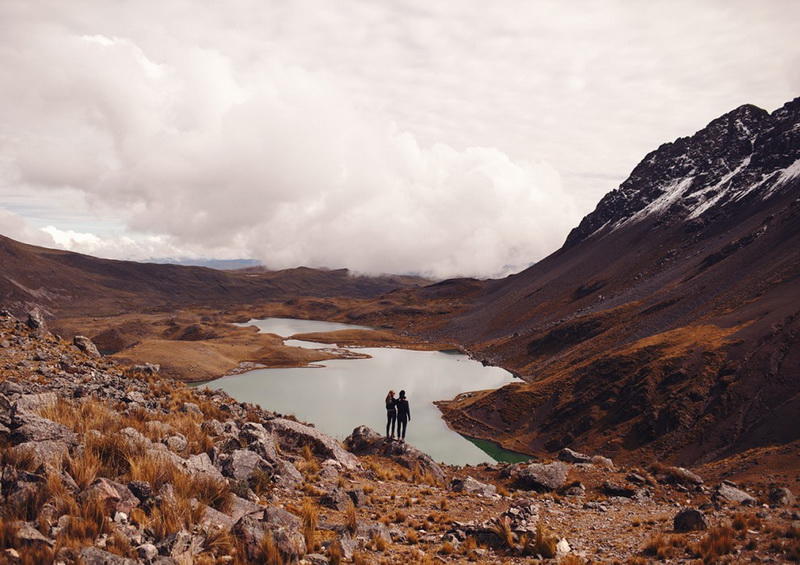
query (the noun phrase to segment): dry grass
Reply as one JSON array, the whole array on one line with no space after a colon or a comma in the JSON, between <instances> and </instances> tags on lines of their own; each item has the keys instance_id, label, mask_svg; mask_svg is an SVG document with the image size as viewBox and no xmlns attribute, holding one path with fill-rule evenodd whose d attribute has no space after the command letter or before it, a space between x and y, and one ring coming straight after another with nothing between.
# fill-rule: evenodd
<instances>
[{"instance_id":1,"label":"dry grass","mask_svg":"<svg viewBox=\"0 0 800 565\"><path fill-rule=\"evenodd\" d=\"M418 543L419 541L419 537L418 532L414 529L409 529L406 536L408 543L414 545Z\"/></svg>"},{"instance_id":2,"label":"dry grass","mask_svg":"<svg viewBox=\"0 0 800 565\"><path fill-rule=\"evenodd\" d=\"M64 469L76 483L81 490L86 489L96 478L102 466L102 462L94 451L89 449L85 449L77 455L73 456L67 456L64 461Z\"/></svg>"},{"instance_id":3,"label":"dry grass","mask_svg":"<svg viewBox=\"0 0 800 565\"><path fill-rule=\"evenodd\" d=\"M259 549L259 554L255 562L262 563L266 565L284 565L284 560L278 549L277 545L271 533L267 532L263 537Z\"/></svg>"},{"instance_id":4,"label":"dry grass","mask_svg":"<svg viewBox=\"0 0 800 565\"><path fill-rule=\"evenodd\" d=\"M734 548L734 531L730 527L724 526L719 526L710 529L704 537L691 548L695 555L699 558L706 564L717 563L721 557L732 552Z\"/></svg>"},{"instance_id":5,"label":"dry grass","mask_svg":"<svg viewBox=\"0 0 800 565\"><path fill-rule=\"evenodd\" d=\"M492 523L491 528L492 532L498 537L502 545L508 548L515 548L516 542L516 537L512 530L510 519L506 516L497 519Z\"/></svg>"},{"instance_id":6,"label":"dry grass","mask_svg":"<svg viewBox=\"0 0 800 565\"><path fill-rule=\"evenodd\" d=\"M538 555L547 559L555 557L558 540L554 534L545 528L540 522L537 526L535 538L530 542L526 543L522 550L525 555Z\"/></svg>"},{"instance_id":7,"label":"dry grass","mask_svg":"<svg viewBox=\"0 0 800 565\"><path fill-rule=\"evenodd\" d=\"M319 509L310 499L306 498L304 501L301 512L303 532L307 549L310 553L316 549L316 532L318 521Z\"/></svg>"},{"instance_id":8,"label":"dry grass","mask_svg":"<svg viewBox=\"0 0 800 565\"><path fill-rule=\"evenodd\" d=\"M358 525L357 515L355 506L351 503L349 503L345 511L345 525L348 531L355 535L355 531L356 532Z\"/></svg>"},{"instance_id":9,"label":"dry grass","mask_svg":"<svg viewBox=\"0 0 800 565\"><path fill-rule=\"evenodd\" d=\"M329 546L327 551L327 555L329 560L330 565L340 565L343 559L343 554L340 542L338 540L334 540Z\"/></svg>"}]
</instances>

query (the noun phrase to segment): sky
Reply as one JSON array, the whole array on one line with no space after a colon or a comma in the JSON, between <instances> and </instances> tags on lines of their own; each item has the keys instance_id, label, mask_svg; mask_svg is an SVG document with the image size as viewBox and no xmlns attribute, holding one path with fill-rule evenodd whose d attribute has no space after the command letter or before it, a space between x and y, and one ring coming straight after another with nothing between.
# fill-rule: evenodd
<instances>
[{"instance_id":1,"label":"sky","mask_svg":"<svg viewBox=\"0 0 800 565\"><path fill-rule=\"evenodd\" d=\"M0 1L0 234L31 243L112 258L142 260L167 257L254 258L273 269L299 266L348 268L361 273L416 273L436 277L505 275L555 252L569 232L603 195L618 186L645 154L663 143L696 132L714 118L747 102L771 111L800 94L800 42L796 39L800 2L790 1L447 1L265 0L222 2L169 0L37 2Z\"/></svg>"}]
</instances>

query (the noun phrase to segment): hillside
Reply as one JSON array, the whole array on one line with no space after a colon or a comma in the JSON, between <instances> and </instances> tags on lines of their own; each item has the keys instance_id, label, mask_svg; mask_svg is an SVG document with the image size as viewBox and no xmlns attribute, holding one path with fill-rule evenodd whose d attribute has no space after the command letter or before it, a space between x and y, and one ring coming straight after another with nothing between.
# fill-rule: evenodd
<instances>
[{"instance_id":1,"label":"hillside","mask_svg":"<svg viewBox=\"0 0 800 565\"><path fill-rule=\"evenodd\" d=\"M192 306L223 306L293 298L300 296L317 296L374 297L394 289L430 282L416 277L390 275L377 277L355 276L345 269L323 270L302 267L278 271L269 271L261 268L227 271L198 267L101 259L81 254L23 244L0 235L0 302L20 314L34 307L42 308L48 313L61 315L110 315L125 312L150 312Z\"/></svg>"},{"instance_id":2,"label":"hillside","mask_svg":"<svg viewBox=\"0 0 800 565\"><path fill-rule=\"evenodd\" d=\"M800 440L800 395L800 136L800 99L795 99L771 114L747 104L715 120L695 134L663 145L645 157L621 186L604 197L595 209L570 233L563 247L524 272L487 284L464 313L452 317L433 334L462 342L476 357L513 370L527 382L456 400L442 405L449 422L460 431L482 437L501 438L506 446L531 452L552 452L565 447L594 450L625 459L661 458L694 465L753 448ZM790 457L796 466L800 461L796 447Z\"/></svg>"},{"instance_id":3,"label":"hillside","mask_svg":"<svg viewBox=\"0 0 800 565\"><path fill-rule=\"evenodd\" d=\"M66 342L50 333L33 318L25 322L0 309L0 560L12 564L56 563L92 565L255 563L270 565L287 564L504 563L558 562L573 565L602 562L640 564L654 558L701 559L708 564L800 559L794 495L770 482L787 478L773 472L739 485L662 464L646 468L622 466L608 459L564 450L557 461L456 467L438 464L408 443L390 440L361 425L342 444L307 424L248 403L237 402L223 392L189 387L161 376L150 366L129 367L100 356L85 337Z\"/></svg>"}]
</instances>

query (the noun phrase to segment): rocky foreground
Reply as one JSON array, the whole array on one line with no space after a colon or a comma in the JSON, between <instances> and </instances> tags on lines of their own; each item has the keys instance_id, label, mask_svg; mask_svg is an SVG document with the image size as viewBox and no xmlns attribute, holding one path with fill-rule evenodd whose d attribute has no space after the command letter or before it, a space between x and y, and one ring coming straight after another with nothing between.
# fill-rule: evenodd
<instances>
[{"instance_id":1,"label":"rocky foreground","mask_svg":"<svg viewBox=\"0 0 800 565\"><path fill-rule=\"evenodd\" d=\"M223 392L192 388L160 376L155 365L122 366L101 356L90 340L79 336L69 343L48 332L36 314L22 321L0 311L0 497L0 562L112 564L145 563L458 563L648 563L652 561L720 563L762 562L781 563L800 560L800 516L793 493L779 485L708 484L690 470L675 467L621 468L608 458L563 450L556 461L459 467L440 465L409 445L387 441L369 428L359 426L343 444L296 419L236 401Z\"/></svg>"}]
</instances>

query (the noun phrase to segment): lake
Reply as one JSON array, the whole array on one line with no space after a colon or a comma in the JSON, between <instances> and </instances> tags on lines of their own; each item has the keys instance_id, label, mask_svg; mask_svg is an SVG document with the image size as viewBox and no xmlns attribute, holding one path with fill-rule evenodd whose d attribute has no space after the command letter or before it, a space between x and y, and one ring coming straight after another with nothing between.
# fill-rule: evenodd
<instances>
[{"instance_id":1,"label":"lake","mask_svg":"<svg viewBox=\"0 0 800 565\"><path fill-rule=\"evenodd\" d=\"M412 419L408 425L406 441L427 453L437 461L460 465L499 461L521 461L528 457L505 450L488 441L468 439L448 428L433 401L450 399L463 392L497 388L516 379L508 372L498 367L486 367L458 352L416 351L395 348L350 348L370 355L371 359L338 359L321 362L321 367L259 369L210 381L204 386L225 391L238 400L259 404L266 409L285 414L294 414L298 419L314 423L318 429L342 440L358 425L365 425L385 434L386 415L384 399L389 389L407 391ZM255 325L263 332L276 334L284 338L300 333L333 331L344 329L371 329L360 326L319 321L277 318L250 321L242 326ZM287 340L287 345L315 348L327 348L333 345Z\"/></svg>"}]
</instances>

